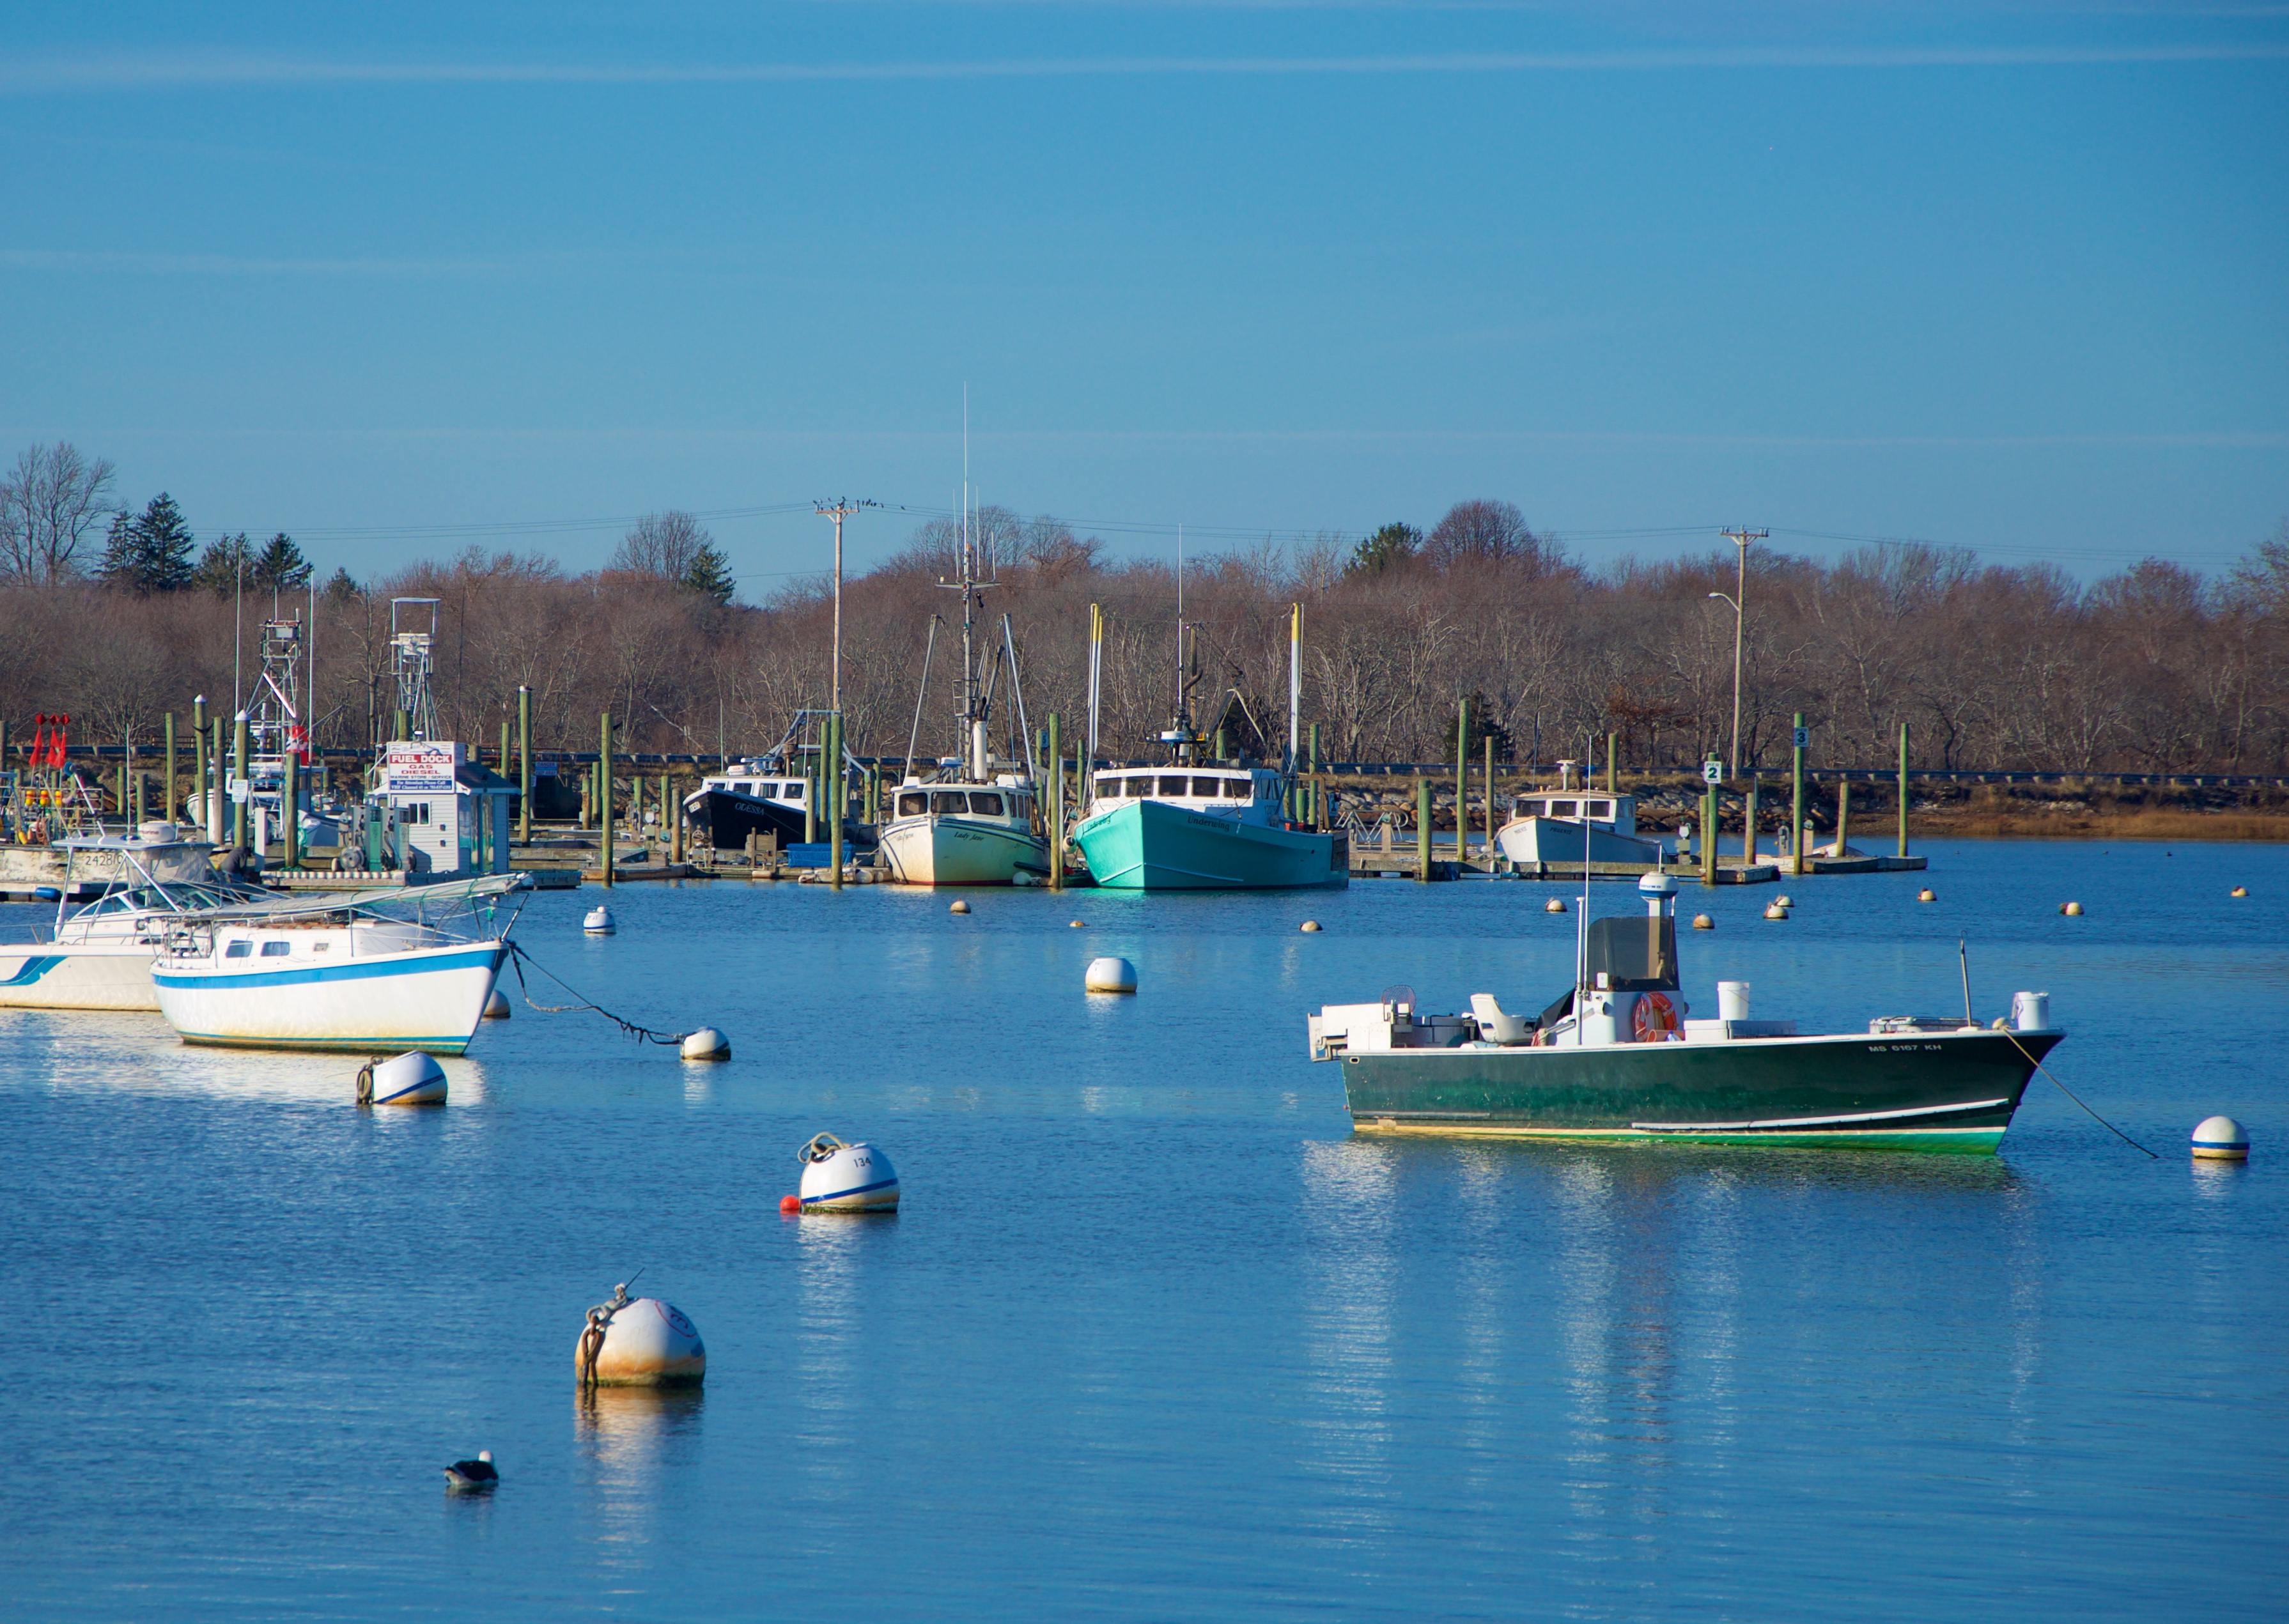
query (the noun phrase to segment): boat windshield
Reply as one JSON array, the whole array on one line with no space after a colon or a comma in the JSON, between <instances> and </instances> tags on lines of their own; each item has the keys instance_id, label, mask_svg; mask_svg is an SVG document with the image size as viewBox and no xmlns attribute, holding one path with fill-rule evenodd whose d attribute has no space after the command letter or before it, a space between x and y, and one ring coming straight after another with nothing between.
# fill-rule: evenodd
<instances>
[{"instance_id":1,"label":"boat windshield","mask_svg":"<svg viewBox=\"0 0 2289 1624\"><path fill-rule=\"evenodd\" d=\"M1635 991L1675 991L1679 989L1674 918L1658 918L1647 917L1614 917L1592 921L1588 929L1586 969L1593 987L1600 972L1609 977L1606 984L1613 990Z\"/></svg>"}]
</instances>

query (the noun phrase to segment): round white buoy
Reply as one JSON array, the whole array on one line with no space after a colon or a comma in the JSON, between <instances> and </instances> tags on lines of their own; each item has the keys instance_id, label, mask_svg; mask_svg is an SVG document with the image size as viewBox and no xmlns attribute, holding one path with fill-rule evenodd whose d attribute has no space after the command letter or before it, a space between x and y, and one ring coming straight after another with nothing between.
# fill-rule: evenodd
<instances>
[{"instance_id":1,"label":"round white buoy","mask_svg":"<svg viewBox=\"0 0 2289 1624\"><path fill-rule=\"evenodd\" d=\"M1317 920L1307 919L1301 924L1300 930L1304 933L1318 933L1323 928Z\"/></svg>"},{"instance_id":2,"label":"round white buoy","mask_svg":"<svg viewBox=\"0 0 2289 1624\"><path fill-rule=\"evenodd\" d=\"M1115 956L1093 959L1086 970L1085 986L1088 992L1132 994L1137 991L1137 980L1136 967L1128 960Z\"/></svg>"},{"instance_id":3,"label":"round white buoy","mask_svg":"<svg viewBox=\"0 0 2289 1624\"><path fill-rule=\"evenodd\" d=\"M1084 928L1083 920L1076 919L1069 921L1069 927L1073 928Z\"/></svg>"},{"instance_id":4,"label":"round white buoy","mask_svg":"<svg viewBox=\"0 0 2289 1624\"><path fill-rule=\"evenodd\" d=\"M1559 897L1551 897L1545 902L1544 910L1546 913L1561 914L1567 912L1567 905L1564 900Z\"/></svg>"},{"instance_id":5,"label":"round white buoy","mask_svg":"<svg viewBox=\"0 0 2289 1624\"><path fill-rule=\"evenodd\" d=\"M2061 906L2060 912L2063 915L2070 917L2080 917L2084 912L2083 905L2078 901L2070 901Z\"/></svg>"},{"instance_id":6,"label":"round white buoy","mask_svg":"<svg viewBox=\"0 0 2289 1624\"><path fill-rule=\"evenodd\" d=\"M585 933L593 935L607 935L616 934L616 922L608 906L600 905L586 913L583 927Z\"/></svg>"},{"instance_id":7,"label":"round white buoy","mask_svg":"<svg viewBox=\"0 0 2289 1624\"><path fill-rule=\"evenodd\" d=\"M370 1062L357 1073L356 1095L358 1104L412 1106L444 1103L447 1097L447 1078L438 1062L428 1055L416 1050L381 1062Z\"/></svg>"},{"instance_id":8,"label":"round white buoy","mask_svg":"<svg viewBox=\"0 0 2289 1624\"><path fill-rule=\"evenodd\" d=\"M1696 914L1692 922L1694 928L1699 930L1710 930L1714 928L1714 922L1711 916L1704 914Z\"/></svg>"},{"instance_id":9,"label":"round white buoy","mask_svg":"<svg viewBox=\"0 0 2289 1624\"><path fill-rule=\"evenodd\" d=\"M683 1037L680 1048L681 1057L686 1061L705 1062L729 1061L731 1052L728 1038L718 1029L706 1025Z\"/></svg>"},{"instance_id":10,"label":"round white buoy","mask_svg":"<svg viewBox=\"0 0 2289 1624\"><path fill-rule=\"evenodd\" d=\"M957 899L950 904L949 912L953 914L962 915L969 914L971 911L969 904L964 900Z\"/></svg>"},{"instance_id":11,"label":"round white buoy","mask_svg":"<svg viewBox=\"0 0 2289 1624\"><path fill-rule=\"evenodd\" d=\"M800 1202L802 1211L858 1213L894 1211L899 1204L900 1188L895 1170L885 1154L866 1143L845 1144L830 1134L820 1134L797 1153L803 1165Z\"/></svg>"},{"instance_id":12,"label":"round white buoy","mask_svg":"<svg viewBox=\"0 0 2289 1624\"><path fill-rule=\"evenodd\" d=\"M2250 895L2246 887L2237 885L2231 890L2229 895L2233 898L2245 898Z\"/></svg>"},{"instance_id":13,"label":"round white buoy","mask_svg":"<svg viewBox=\"0 0 2289 1624\"><path fill-rule=\"evenodd\" d=\"M1767 906L1763 911L1763 917L1769 920L1784 920L1790 917L1790 911L1776 902Z\"/></svg>"},{"instance_id":14,"label":"round white buoy","mask_svg":"<svg viewBox=\"0 0 2289 1624\"><path fill-rule=\"evenodd\" d=\"M1919 890L1917 900L1920 903L1931 903L1935 901L1935 892L1932 889L1927 888Z\"/></svg>"},{"instance_id":15,"label":"round white buoy","mask_svg":"<svg viewBox=\"0 0 2289 1624\"><path fill-rule=\"evenodd\" d=\"M509 1019L512 1015L512 1007L503 993L497 986L489 995L483 1013L483 1019Z\"/></svg>"},{"instance_id":16,"label":"round white buoy","mask_svg":"<svg viewBox=\"0 0 2289 1624\"><path fill-rule=\"evenodd\" d=\"M2190 1150L2195 1158L2239 1161L2248 1159L2249 1142L2246 1132L2236 1119L2223 1116L2213 1116L2204 1120L2193 1130Z\"/></svg>"},{"instance_id":17,"label":"round white buoy","mask_svg":"<svg viewBox=\"0 0 2289 1624\"><path fill-rule=\"evenodd\" d=\"M1792 899L1788 896L1784 894L1775 898L1773 905L1784 910L1791 909L1793 905Z\"/></svg>"},{"instance_id":18,"label":"round white buoy","mask_svg":"<svg viewBox=\"0 0 2289 1624\"><path fill-rule=\"evenodd\" d=\"M576 1373L583 1382L602 1386L676 1386L699 1384L706 1373L706 1351L699 1333L691 1320L671 1304L650 1297L626 1300L622 1286L612 1302L592 1308L576 1344Z\"/></svg>"}]
</instances>

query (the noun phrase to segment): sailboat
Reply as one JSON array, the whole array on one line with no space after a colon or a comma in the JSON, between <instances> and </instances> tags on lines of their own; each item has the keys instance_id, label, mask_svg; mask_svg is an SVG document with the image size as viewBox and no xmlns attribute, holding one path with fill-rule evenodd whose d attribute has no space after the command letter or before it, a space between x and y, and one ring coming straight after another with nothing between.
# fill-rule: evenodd
<instances>
[{"instance_id":1,"label":"sailboat","mask_svg":"<svg viewBox=\"0 0 2289 1624\"><path fill-rule=\"evenodd\" d=\"M998 771L990 752L989 727L993 702L991 673L981 673L975 621L984 582L977 578L977 548L970 526L965 522L958 549L959 581L946 584L962 593L962 669L956 691L961 756L943 760L928 779L914 774L912 736L903 780L894 792L879 833L879 851L897 881L917 886L1006 886L1049 871L1048 842L1041 832L1033 772ZM1002 617L1002 629L1013 702L1030 751L1009 619ZM933 620L917 705L915 733L926 697L937 623Z\"/></svg>"},{"instance_id":2,"label":"sailboat","mask_svg":"<svg viewBox=\"0 0 2289 1624\"><path fill-rule=\"evenodd\" d=\"M1292 609L1289 733L1286 761L1280 768L1230 766L1200 759L1202 738L1191 720L1189 694L1199 675L1184 676L1182 656L1184 625L1180 616L1176 702L1169 726L1159 737L1172 759L1161 767L1095 772L1090 814L1076 827L1073 837L1100 888L1148 890L1345 888L1349 881L1348 840L1341 833L1318 832L1288 819L1287 809L1299 754L1301 604Z\"/></svg>"}]
</instances>

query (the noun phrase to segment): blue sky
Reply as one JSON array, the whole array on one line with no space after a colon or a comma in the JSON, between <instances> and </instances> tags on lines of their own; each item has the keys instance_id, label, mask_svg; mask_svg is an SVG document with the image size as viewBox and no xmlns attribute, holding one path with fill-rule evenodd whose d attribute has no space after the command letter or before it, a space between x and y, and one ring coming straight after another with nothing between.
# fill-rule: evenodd
<instances>
[{"instance_id":1,"label":"blue sky","mask_svg":"<svg viewBox=\"0 0 2289 1624\"><path fill-rule=\"evenodd\" d=\"M1498 496L1591 558L1670 555L1743 521L1809 553L1858 537L1918 537L2094 575L2149 552L2216 568L2289 515L2289 10L2259 6L936 4L698 7L60 8L14 19L0 56L0 133L12 180L0 221L0 431L8 447L63 436L119 464L123 496L171 490L199 531L286 529L358 574L475 542L600 562L626 516L674 505L711 513L750 594L825 562L829 527L796 506L833 494L942 510L961 481L963 388L983 498L1098 528L1124 551L1161 550L1179 521L1211 546L1244 536L1431 521L1455 499ZM902 542L915 519L886 513L852 529L857 563Z\"/></svg>"}]
</instances>

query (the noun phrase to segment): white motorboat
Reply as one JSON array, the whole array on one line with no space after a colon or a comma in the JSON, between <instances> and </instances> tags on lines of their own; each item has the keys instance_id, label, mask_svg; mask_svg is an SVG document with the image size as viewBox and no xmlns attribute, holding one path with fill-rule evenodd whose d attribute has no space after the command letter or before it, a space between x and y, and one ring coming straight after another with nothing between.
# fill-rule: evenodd
<instances>
[{"instance_id":1,"label":"white motorboat","mask_svg":"<svg viewBox=\"0 0 2289 1624\"><path fill-rule=\"evenodd\" d=\"M150 973L154 956L168 930L189 916L262 902L268 892L214 871L206 842L183 840L172 824L152 823L134 837L93 837L63 840L67 867L56 921L29 943L0 943L0 1007L155 1011L159 1006ZM91 866L112 870L122 876L101 898L70 911L74 870Z\"/></svg>"},{"instance_id":2,"label":"white motorboat","mask_svg":"<svg viewBox=\"0 0 2289 1624\"><path fill-rule=\"evenodd\" d=\"M920 886L1005 886L1017 883L1017 875L1049 873L1048 842L1036 829L1033 785L1012 774L1000 774L985 783L957 771L938 781L907 780L896 792L892 817L882 825L879 848L897 881Z\"/></svg>"},{"instance_id":3,"label":"white motorboat","mask_svg":"<svg viewBox=\"0 0 2289 1624\"><path fill-rule=\"evenodd\" d=\"M1585 862L1659 864L1672 849L1664 838L1636 832L1633 795L1576 789L1523 793L1515 801L1512 816L1496 834L1499 853L1517 864L1579 864Z\"/></svg>"},{"instance_id":4,"label":"white motorboat","mask_svg":"<svg viewBox=\"0 0 2289 1624\"><path fill-rule=\"evenodd\" d=\"M434 887L216 910L181 918L169 929L150 972L161 1011L187 1043L254 1047L404 1051L457 1055L467 1049L509 951L508 933L530 877L512 873Z\"/></svg>"}]
</instances>

